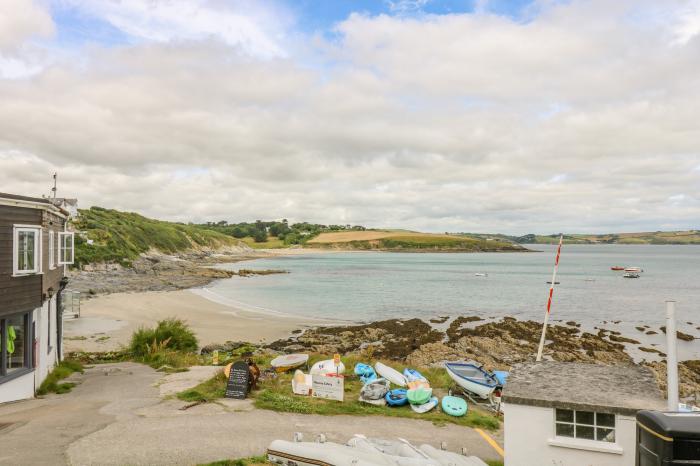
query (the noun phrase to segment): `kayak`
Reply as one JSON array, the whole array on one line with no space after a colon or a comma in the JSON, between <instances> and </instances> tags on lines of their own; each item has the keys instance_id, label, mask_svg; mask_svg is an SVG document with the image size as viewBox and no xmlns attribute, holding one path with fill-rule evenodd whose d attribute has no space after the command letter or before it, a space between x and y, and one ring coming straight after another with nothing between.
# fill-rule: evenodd
<instances>
[{"instance_id":1,"label":"kayak","mask_svg":"<svg viewBox=\"0 0 700 466\"><path fill-rule=\"evenodd\" d=\"M365 385L370 382L377 379L376 371L370 365L362 363L357 363L354 369L354 373L360 378L361 382Z\"/></svg>"},{"instance_id":2,"label":"kayak","mask_svg":"<svg viewBox=\"0 0 700 466\"><path fill-rule=\"evenodd\" d=\"M272 360L270 364L274 368L276 372L286 372L290 370L301 366L307 363L309 358L309 354L288 354L279 356Z\"/></svg>"},{"instance_id":3,"label":"kayak","mask_svg":"<svg viewBox=\"0 0 700 466\"><path fill-rule=\"evenodd\" d=\"M415 412L420 414L425 413L431 410L436 407L439 403L438 397L432 396L428 402L419 405L413 404L410 405L411 409Z\"/></svg>"},{"instance_id":4,"label":"kayak","mask_svg":"<svg viewBox=\"0 0 700 466\"><path fill-rule=\"evenodd\" d=\"M390 406L402 406L408 403L407 393L407 389L396 389L388 391L385 397L386 403Z\"/></svg>"},{"instance_id":5,"label":"kayak","mask_svg":"<svg viewBox=\"0 0 700 466\"><path fill-rule=\"evenodd\" d=\"M427 383L427 380L421 373L414 369L406 368L405 368L403 372L403 374L407 382L422 381L426 381Z\"/></svg>"},{"instance_id":6,"label":"kayak","mask_svg":"<svg viewBox=\"0 0 700 466\"><path fill-rule=\"evenodd\" d=\"M392 368L378 361L375 365L375 369L378 375L392 383L401 387L405 387L407 385L407 381L403 374Z\"/></svg>"},{"instance_id":7,"label":"kayak","mask_svg":"<svg viewBox=\"0 0 700 466\"><path fill-rule=\"evenodd\" d=\"M422 388L410 389L407 392L407 397L410 404L415 405L421 405L429 402L432 396L432 389L428 388L428 389L420 387Z\"/></svg>"},{"instance_id":8,"label":"kayak","mask_svg":"<svg viewBox=\"0 0 700 466\"><path fill-rule=\"evenodd\" d=\"M465 400L461 398L453 396L445 396L442 400L441 405L442 409L446 414L457 417L464 416L466 413L468 408Z\"/></svg>"},{"instance_id":9,"label":"kayak","mask_svg":"<svg viewBox=\"0 0 700 466\"><path fill-rule=\"evenodd\" d=\"M384 379L380 378L372 381L363 386L360 392L359 401L380 406L386 405L385 395L387 394L390 384Z\"/></svg>"},{"instance_id":10,"label":"kayak","mask_svg":"<svg viewBox=\"0 0 700 466\"><path fill-rule=\"evenodd\" d=\"M313 365L310 371L310 375L318 375L339 374L343 374L345 371L345 367L341 360L339 367L335 367L334 360L330 359L317 362Z\"/></svg>"}]
</instances>

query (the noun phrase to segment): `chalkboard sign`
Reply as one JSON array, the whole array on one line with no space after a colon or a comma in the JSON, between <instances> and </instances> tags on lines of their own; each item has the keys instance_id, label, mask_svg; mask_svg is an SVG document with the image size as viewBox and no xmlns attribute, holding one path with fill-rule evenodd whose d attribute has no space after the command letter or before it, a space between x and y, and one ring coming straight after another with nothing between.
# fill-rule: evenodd
<instances>
[{"instance_id":1,"label":"chalkboard sign","mask_svg":"<svg viewBox=\"0 0 700 466\"><path fill-rule=\"evenodd\" d=\"M238 361L232 365L230 372L225 394L226 398L245 399L248 391L249 373L248 364L244 361Z\"/></svg>"}]
</instances>

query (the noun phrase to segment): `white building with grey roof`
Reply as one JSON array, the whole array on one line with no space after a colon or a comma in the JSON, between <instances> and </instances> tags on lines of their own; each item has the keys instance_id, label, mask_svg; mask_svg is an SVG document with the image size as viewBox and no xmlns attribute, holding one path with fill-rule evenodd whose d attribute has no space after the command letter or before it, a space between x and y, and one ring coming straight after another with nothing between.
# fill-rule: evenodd
<instances>
[{"instance_id":1,"label":"white building with grey roof","mask_svg":"<svg viewBox=\"0 0 700 466\"><path fill-rule=\"evenodd\" d=\"M640 366L608 366L591 364L545 361L518 365L512 371L503 393L505 466L634 466L636 443L636 413L642 409L663 410L666 404L651 371Z\"/></svg>"}]
</instances>

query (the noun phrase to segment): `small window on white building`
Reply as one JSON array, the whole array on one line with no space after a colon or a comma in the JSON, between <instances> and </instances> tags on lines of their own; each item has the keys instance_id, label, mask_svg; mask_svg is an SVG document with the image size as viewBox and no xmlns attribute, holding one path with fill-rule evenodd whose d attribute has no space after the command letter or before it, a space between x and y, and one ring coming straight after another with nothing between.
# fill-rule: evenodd
<instances>
[{"instance_id":1,"label":"small window on white building","mask_svg":"<svg viewBox=\"0 0 700 466\"><path fill-rule=\"evenodd\" d=\"M66 265L74 263L74 234L71 232L61 232L58 234L59 240L59 265Z\"/></svg>"},{"instance_id":2,"label":"small window on white building","mask_svg":"<svg viewBox=\"0 0 700 466\"><path fill-rule=\"evenodd\" d=\"M556 409L555 430L557 436L614 443L615 441L615 414L587 411L580 411L561 409Z\"/></svg>"},{"instance_id":3,"label":"small window on white building","mask_svg":"<svg viewBox=\"0 0 700 466\"><path fill-rule=\"evenodd\" d=\"M41 270L41 229L38 227L14 227L13 250L13 271L14 275L19 275L39 273Z\"/></svg>"},{"instance_id":4,"label":"small window on white building","mask_svg":"<svg viewBox=\"0 0 700 466\"><path fill-rule=\"evenodd\" d=\"M48 246L49 268L51 270L55 269L56 259L55 252L54 231L49 231Z\"/></svg>"}]
</instances>

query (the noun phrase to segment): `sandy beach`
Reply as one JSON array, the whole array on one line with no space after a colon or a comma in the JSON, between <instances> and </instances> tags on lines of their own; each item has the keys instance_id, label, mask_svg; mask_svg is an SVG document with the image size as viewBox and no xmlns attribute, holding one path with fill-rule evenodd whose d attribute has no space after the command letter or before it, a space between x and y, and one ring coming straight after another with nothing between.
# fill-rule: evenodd
<instances>
[{"instance_id":1,"label":"sandy beach","mask_svg":"<svg viewBox=\"0 0 700 466\"><path fill-rule=\"evenodd\" d=\"M128 343L133 331L142 326L153 326L157 321L170 317L174 317L186 320L196 333L201 346L213 343L221 343L229 341L269 342L289 336L292 330L322 324L320 320L277 314L264 314L240 309L207 299L189 290L161 292L117 293L97 297L82 303L81 316L76 319L67 319L64 324L64 339L65 351L110 351Z\"/></svg>"}]
</instances>

